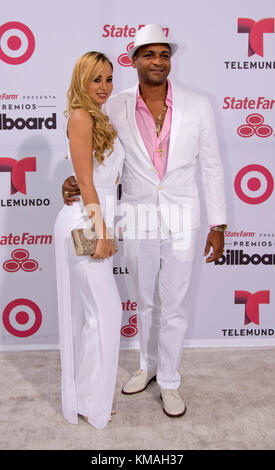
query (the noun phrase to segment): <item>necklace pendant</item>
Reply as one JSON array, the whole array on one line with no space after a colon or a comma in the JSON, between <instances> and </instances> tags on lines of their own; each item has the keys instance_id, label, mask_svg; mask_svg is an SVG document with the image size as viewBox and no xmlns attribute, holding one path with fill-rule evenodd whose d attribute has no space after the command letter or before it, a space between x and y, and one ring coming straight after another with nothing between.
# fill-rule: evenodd
<instances>
[{"instance_id":1,"label":"necklace pendant","mask_svg":"<svg viewBox=\"0 0 275 470\"><path fill-rule=\"evenodd\" d=\"M160 146L158 150L156 151L159 153L159 157L161 157L163 152L164 152L164 148L163 150L162 146L160 142Z\"/></svg>"}]
</instances>

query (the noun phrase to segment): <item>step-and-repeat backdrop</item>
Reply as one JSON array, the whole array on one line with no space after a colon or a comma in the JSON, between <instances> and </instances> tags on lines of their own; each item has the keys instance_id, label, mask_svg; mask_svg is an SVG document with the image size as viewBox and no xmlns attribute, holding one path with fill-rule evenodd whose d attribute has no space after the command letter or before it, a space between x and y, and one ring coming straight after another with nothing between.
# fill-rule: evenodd
<instances>
[{"instance_id":1,"label":"step-and-repeat backdrop","mask_svg":"<svg viewBox=\"0 0 275 470\"><path fill-rule=\"evenodd\" d=\"M184 346L274 345L275 311L274 267L275 263L274 186L275 155L274 151L275 107L274 77L275 65L275 10L273 0L230 2L195 0L191 1L141 0L136 4L123 0L81 0L77 2L57 1L11 0L2 5L0 19L0 308L0 350L7 350L59 348L53 229L56 215L62 206L61 184L73 172L65 156L64 119L65 97L74 63L87 50L101 50L110 57L114 65L114 93L137 83L136 72L130 65L126 52L133 42L136 31L147 23L161 23L168 39L179 43L179 48L172 60L171 80L186 87L206 93L209 97L214 109L222 158L225 170L226 191L228 202L228 227L224 254L218 263L208 265L203 257L204 245L208 230L202 198L202 220L192 293L189 325ZM120 290L124 314L121 329L121 348L138 347L137 313L138 303L127 263L120 252L114 259L114 274Z\"/></svg>"}]
</instances>

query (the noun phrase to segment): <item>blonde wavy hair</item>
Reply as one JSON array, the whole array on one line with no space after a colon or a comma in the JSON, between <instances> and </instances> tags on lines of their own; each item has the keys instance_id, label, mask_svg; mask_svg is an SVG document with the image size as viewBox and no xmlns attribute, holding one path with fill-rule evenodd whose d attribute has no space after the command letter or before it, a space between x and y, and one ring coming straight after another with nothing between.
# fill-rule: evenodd
<instances>
[{"instance_id":1,"label":"blonde wavy hair","mask_svg":"<svg viewBox=\"0 0 275 470\"><path fill-rule=\"evenodd\" d=\"M106 65L109 64L113 70L112 62L102 53L95 51L90 51L81 56L77 61L73 70L70 86L67 92L67 108L64 114L68 117L74 108L82 108L89 112L94 121L93 132L93 145L95 152L95 157L100 164L104 162L104 153L106 150L110 150L107 156L111 154L114 148L114 141L117 135L107 116L103 113L101 111L96 102L89 97L88 92L88 86L90 81L95 79L99 76Z\"/></svg>"}]
</instances>

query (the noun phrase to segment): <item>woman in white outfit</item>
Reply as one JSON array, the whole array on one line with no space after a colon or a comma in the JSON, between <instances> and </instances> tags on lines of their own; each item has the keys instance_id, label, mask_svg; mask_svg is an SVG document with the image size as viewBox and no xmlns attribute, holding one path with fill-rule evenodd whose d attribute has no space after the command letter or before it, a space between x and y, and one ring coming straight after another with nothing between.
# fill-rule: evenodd
<instances>
[{"instance_id":1,"label":"woman in white outfit","mask_svg":"<svg viewBox=\"0 0 275 470\"><path fill-rule=\"evenodd\" d=\"M81 194L80 200L71 206L65 205L58 214L55 225L55 242L59 323L62 378L62 405L64 417L70 422L77 424L79 414L97 429L103 429L110 419L114 393L118 362L122 308L121 302L113 274L112 257L114 249L110 239L106 236L106 229L114 222L107 211L107 205L114 208L117 198L117 186L122 169L124 152L115 132L107 117L100 110L112 92L112 79L113 67L108 58L99 52L90 52L80 57L75 66L70 87L68 91L68 108L67 135L69 143L69 153ZM72 242L71 231L76 228L86 228L93 225L99 237L94 256L77 256Z\"/></svg>"}]
</instances>

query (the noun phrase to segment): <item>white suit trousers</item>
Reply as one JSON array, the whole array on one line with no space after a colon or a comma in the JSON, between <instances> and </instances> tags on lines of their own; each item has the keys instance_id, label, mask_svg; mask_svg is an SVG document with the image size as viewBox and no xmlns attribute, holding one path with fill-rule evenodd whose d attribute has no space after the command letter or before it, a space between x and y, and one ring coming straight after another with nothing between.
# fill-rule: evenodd
<instances>
[{"instance_id":1,"label":"white suit trousers","mask_svg":"<svg viewBox=\"0 0 275 470\"><path fill-rule=\"evenodd\" d=\"M162 389L177 389L180 385L180 377L178 370L181 359L185 332L187 327L189 294L197 243L198 230L193 230L186 232L182 240L164 239L127 239L123 241L125 255L136 290L138 301L138 326L140 346L140 369L149 370L157 369L157 382Z\"/></svg>"}]
</instances>

